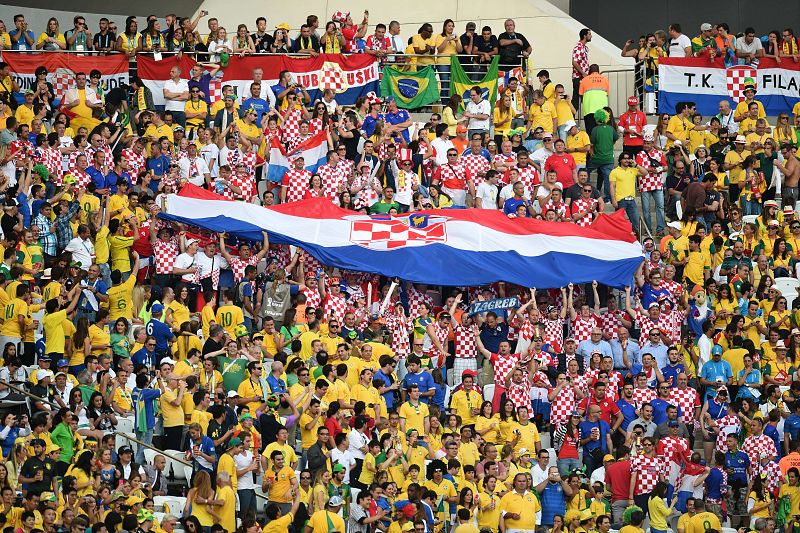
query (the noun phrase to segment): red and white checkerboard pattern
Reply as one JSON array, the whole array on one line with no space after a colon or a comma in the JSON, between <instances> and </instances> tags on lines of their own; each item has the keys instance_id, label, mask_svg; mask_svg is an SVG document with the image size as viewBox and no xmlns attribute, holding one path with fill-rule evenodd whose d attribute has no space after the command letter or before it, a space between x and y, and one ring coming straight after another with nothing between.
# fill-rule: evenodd
<instances>
[{"instance_id":1,"label":"red and white checkerboard pattern","mask_svg":"<svg viewBox=\"0 0 800 533\"><path fill-rule=\"evenodd\" d=\"M368 207L380 199L378 191L381 187L380 180L374 176L356 175L350 187L358 190L354 199L354 208L359 209Z\"/></svg>"},{"instance_id":2,"label":"red and white checkerboard pattern","mask_svg":"<svg viewBox=\"0 0 800 533\"><path fill-rule=\"evenodd\" d=\"M327 197L332 200L338 196L340 187L344 187L347 182L346 168L337 164L336 166L332 166L327 163L318 168L318 173L322 179L322 185Z\"/></svg>"},{"instance_id":3,"label":"red and white checkerboard pattern","mask_svg":"<svg viewBox=\"0 0 800 533\"><path fill-rule=\"evenodd\" d=\"M316 308L320 306L321 300L321 296L317 288L306 287L303 291L307 299L306 303L307 307L311 307Z\"/></svg>"},{"instance_id":4,"label":"red and white checkerboard pattern","mask_svg":"<svg viewBox=\"0 0 800 533\"><path fill-rule=\"evenodd\" d=\"M667 163L664 155L660 150L654 149L649 151L643 150L636 155L635 160L638 165L648 169L653 165L651 159L659 162L659 165L665 169L667 168ZM654 191L663 189L662 173L651 171L646 175L639 178L639 192L645 192Z\"/></svg>"},{"instance_id":5,"label":"red and white checkerboard pattern","mask_svg":"<svg viewBox=\"0 0 800 533\"><path fill-rule=\"evenodd\" d=\"M579 227L589 227L593 221L597 210L598 202L597 200L593 198L585 199L582 197L575 199L571 204L571 214L581 213L588 210L590 212L575 222Z\"/></svg>"},{"instance_id":6,"label":"red and white checkerboard pattern","mask_svg":"<svg viewBox=\"0 0 800 533\"><path fill-rule=\"evenodd\" d=\"M396 357L403 359L411 353L411 348L409 340L409 335L413 328L413 324L410 318L401 316L391 313L385 314L386 326L391 335L391 341L390 346Z\"/></svg>"},{"instance_id":7,"label":"red and white checkerboard pattern","mask_svg":"<svg viewBox=\"0 0 800 533\"><path fill-rule=\"evenodd\" d=\"M426 303L432 307L433 305L433 299L428 295L418 290L411 285L409 285L406 290L407 294L409 313L410 318L415 319L420 315L422 305Z\"/></svg>"},{"instance_id":8,"label":"red and white checkerboard pattern","mask_svg":"<svg viewBox=\"0 0 800 533\"><path fill-rule=\"evenodd\" d=\"M653 389L648 387L642 388L635 387L633 391L633 403L637 410L641 408L644 403L650 402L657 397L656 391Z\"/></svg>"},{"instance_id":9,"label":"red and white checkerboard pattern","mask_svg":"<svg viewBox=\"0 0 800 533\"><path fill-rule=\"evenodd\" d=\"M305 262L305 272L315 272L324 266L322 263L306 251L301 249Z\"/></svg>"},{"instance_id":10,"label":"red and white checkerboard pattern","mask_svg":"<svg viewBox=\"0 0 800 533\"><path fill-rule=\"evenodd\" d=\"M313 136L311 133L304 135L298 134L298 135L289 139L287 143L288 148L286 153L292 154L297 148L301 144ZM289 159L291 160L295 158L290 155Z\"/></svg>"},{"instance_id":11,"label":"red and white checkerboard pattern","mask_svg":"<svg viewBox=\"0 0 800 533\"><path fill-rule=\"evenodd\" d=\"M146 160L143 153L136 153L132 148L127 148L122 151L122 154L128 162L129 172L132 178L136 179L141 171L146 170Z\"/></svg>"},{"instance_id":12,"label":"red and white checkerboard pattern","mask_svg":"<svg viewBox=\"0 0 800 533\"><path fill-rule=\"evenodd\" d=\"M758 436L752 435L746 438L742 444L742 451L748 455L752 464L760 463L760 456L765 455L772 459L778 456L773 439L763 434Z\"/></svg>"},{"instance_id":13,"label":"red and white checkerboard pattern","mask_svg":"<svg viewBox=\"0 0 800 533\"><path fill-rule=\"evenodd\" d=\"M304 169L298 170L294 168L290 168L283 177L282 186L286 188L286 202L294 202L303 199L305 192L308 191L309 183L312 176L310 172Z\"/></svg>"},{"instance_id":14,"label":"red and white checkerboard pattern","mask_svg":"<svg viewBox=\"0 0 800 533\"><path fill-rule=\"evenodd\" d=\"M688 387L681 389L674 387L670 389L670 403L678 406L681 413L681 421L685 424L689 424L693 422L695 409L701 405L700 399L695 389Z\"/></svg>"},{"instance_id":15,"label":"red and white checkerboard pattern","mask_svg":"<svg viewBox=\"0 0 800 533\"><path fill-rule=\"evenodd\" d=\"M257 198L256 184L253 176L249 173L235 173L231 178L231 183L236 186L241 190L240 194L236 195L236 199L240 199L246 202L252 202L254 198Z\"/></svg>"},{"instance_id":16,"label":"red and white checkerboard pattern","mask_svg":"<svg viewBox=\"0 0 800 533\"><path fill-rule=\"evenodd\" d=\"M681 326L686 323L687 316L685 312L679 309L674 309L667 314L663 313L661 315L663 324L664 322L669 333L670 337L674 342L680 339Z\"/></svg>"},{"instance_id":17,"label":"red and white checkerboard pattern","mask_svg":"<svg viewBox=\"0 0 800 533\"><path fill-rule=\"evenodd\" d=\"M496 154L493 158L491 164L492 168L495 169L499 166L505 167L516 166L517 160L516 153L512 152L509 154ZM507 173L500 171L500 181L507 185Z\"/></svg>"},{"instance_id":18,"label":"red and white checkerboard pattern","mask_svg":"<svg viewBox=\"0 0 800 533\"><path fill-rule=\"evenodd\" d=\"M323 308L326 319L332 314L336 318L337 318L340 324L343 324L345 314L349 307L344 297L340 295L335 295L330 292L327 292L323 304Z\"/></svg>"},{"instance_id":19,"label":"red and white checkerboard pattern","mask_svg":"<svg viewBox=\"0 0 800 533\"><path fill-rule=\"evenodd\" d=\"M662 322L657 323L652 320L647 313L643 313L640 309L636 309L635 312L636 316L635 317L637 323L641 331L649 331L653 329L661 329L665 324L660 323Z\"/></svg>"},{"instance_id":20,"label":"red and white checkerboard pattern","mask_svg":"<svg viewBox=\"0 0 800 533\"><path fill-rule=\"evenodd\" d=\"M455 190L466 190L468 178L464 165L460 162L453 165L445 165L438 167L433 180L440 182L442 186Z\"/></svg>"},{"instance_id":21,"label":"red and white checkerboard pattern","mask_svg":"<svg viewBox=\"0 0 800 533\"><path fill-rule=\"evenodd\" d=\"M522 181L530 195L531 198L536 198L537 189L541 182L538 171L532 165L528 165L525 167L514 166L520 172L520 181Z\"/></svg>"},{"instance_id":22,"label":"red and white checkerboard pattern","mask_svg":"<svg viewBox=\"0 0 800 533\"><path fill-rule=\"evenodd\" d=\"M583 341L589 339L591 336L591 331L593 328L601 326L599 319L595 314L591 313L587 320L578 315L573 322L572 327L572 336L578 344Z\"/></svg>"},{"instance_id":23,"label":"red and white checkerboard pattern","mask_svg":"<svg viewBox=\"0 0 800 533\"><path fill-rule=\"evenodd\" d=\"M320 71L319 90L331 89L338 94L343 92L349 88L346 75L338 64L330 62L325 62Z\"/></svg>"},{"instance_id":24,"label":"red and white checkerboard pattern","mask_svg":"<svg viewBox=\"0 0 800 533\"><path fill-rule=\"evenodd\" d=\"M522 407L526 407L530 408L531 404L531 387L529 383L525 378L520 384L511 382L506 389L506 397L511 400L516 408Z\"/></svg>"},{"instance_id":25,"label":"red and white checkerboard pattern","mask_svg":"<svg viewBox=\"0 0 800 533\"><path fill-rule=\"evenodd\" d=\"M461 161L467 172L467 177L472 179L476 188L485 181L484 177L479 174L490 170L490 163L486 158L479 154L474 154L470 152L461 157Z\"/></svg>"},{"instance_id":26,"label":"red and white checkerboard pattern","mask_svg":"<svg viewBox=\"0 0 800 533\"><path fill-rule=\"evenodd\" d=\"M741 422L737 415L727 414L726 416L714 421L719 432L717 436L715 447L716 451L727 452L726 439L729 434L738 434L741 429Z\"/></svg>"},{"instance_id":27,"label":"red and white checkerboard pattern","mask_svg":"<svg viewBox=\"0 0 800 533\"><path fill-rule=\"evenodd\" d=\"M662 279L660 286L668 291L672 296L673 302L677 301L676 299L682 294L683 290L681 284L674 280Z\"/></svg>"},{"instance_id":28,"label":"red and white checkerboard pattern","mask_svg":"<svg viewBox=\"0 0 800 533\"><path fill-rule=\"evenodd\" d=\"M434 333L441 346L446 350L448 345L448 338L450 329L449 325L442 327L439 325L438 321L434 321L431 325ZM430 350L430 356L432 359L433 364L440 367L444 365L444 360L445 354L439 351L439 350L436 346L432 344Z\"/></svg>"},{"instance_id":29,"label":"red and white checkerboard pattern","mask_svg":"<svg viewBox=\"0 0 800 533\"><path fill-rule=\"evenodd\" d=\"M568 209L567 205L563 202L554 203L551 199L542 207L542 212L545 213L551 209L556 212L558 216L562 219L566 219Z\"/></svg>"},{"instance_id":30,"label":"red and white checkerboard pattern","mask_svg":"<svg viewBox=\"0 0 800 533\"><path fill-rule=\"evenodd\" d=\"M104 163L109 167L113 166L113 155L111 151L110 147L104 144L100 150L104 152L105 156ZM94 156L97 151L91 146L86 148L86 153L89 165L94 165Z\"/></svg>"},{"instance_id":31,"label":"red and white checkerboard pattern","mask_svg":"<svg viewBox=\"0 0 800 533\"><path fill-rule=\"evenodd\" d=\"M474 359L477 355L477 345L472 328L468 326L457 325L456 327L453 327L454 345L454 356L458 359Z\"/></svg>"},{"instance_id":32,"label":"red and white checkerboard pattern","mask_svg":"<svg viewBox=\"0 0 800 533\"><path fill-rule=\"evenodd\" d=\"M292 260L290 245L276 244L270 244L268 256L272 261L274 259L279 267L285 269Z\"/></svg>"},{"instance_id":33,"label":"red and white checkerboard pattern","mask_svg":"<svg viewBox=\"0 0 800 533\"><path fill-rule=\"evenodd\" d=\"M321 131L323 128L322 117L316 117L318 118L313 118L309 120L309 134L313 135Z\"/></svg>"},{"instance_id":34,"label":"red and white checkerboard pattern","mask_svg":"<svg viewBox=\"0 0 800 533\"><path fill-rule=\"evenodd\" d=\"M663 457L665 461L680 462L682 460L689 461L691 455L688 440L682 437L675 437L667 436L660 439L657 446L657 453Z\"/></svg>"},{"instance_id":35,"label":"red and white checkerboard pattern","mask_svg":"<svg viewBox=\"0 0 800 533\"><path fill-rule=\"evenodd\" d=\"M741 101L745 99L744 92L745 80L751 77L755 85L757 78L757 70L751 66L745 65L730 66L726 71L726 85L729 96L736 101Z\"/></svg>"},{"instance_id":36,"label":"red and white checkerboard pattern","mask_svg":"<svg viewBox=\"0 0 800 533\"><path fill-rule=\"evenodd\" d=\"M434 242L444 242L446 238L444 222L433 223L423 228L418 228L407 225L405 221L394 219L389 220L356 220L351 222L350 241L357 244L373 249L386 250L407 246L422 245Z\"/></svg>"},{"instance_id":37,"label":"red and white checkerboard pattern","mask_svg":"<svg viewBox=\"0 0 800 533\"><path fill-rule=\"evenodd\" d=\"M158 239L153 243L153 247L155 258L155 266L156 274L168 275L172 273L175 260L180 253L177 238L173 237L166 242Z\"/></svg>"},{"instance_id":38,"label":"red and white checkerboard pattern","mask_svg":"<svg viewBox=\"0 0 800 533\"><path fill-rule=\"evenodd\" d=\"M521 339L525 341L530 341L538 330L537 325L533 323L527 318L520 325L515 316L514 326L517 331L518 335L518 339Z\"/></svg>"},{"instance_id":39,"label":"red and white checkerboard pattern","mask_svg":"<svg viewBox=\"0 0 800 533\"><path fill-rule=\"evenodd\" d=\"M212 77L209 81L209 99L212 103L222 99L223 95L222 92L222 88L223 82L222 78ZM267 98L263 94L262 97Z\"/></svg>"},{"instance_id":40,"label":"red and white checkerboard pattern","mask_svg":"<svg viewBox=\"0 0 800 533\"><path fill-rule=\"evenodd\" d=\"M600 318L602 325L603 332L611 337L611 339L618 339L618 328L622 326L622 321L623 313L618 310L613 312L605 311L600 314Z\"/></svg>"},{"instance_id":41,"label":"red and white checkerboard pattern","mask_svg":"<svg viewBox=\"0 0 800 533\"><path fill-rule=\"evenodd\" d=\"M773 460L772 460L763 465L754 465L754 476L763 474L766 475L766 482L764 488L768 491L775 497L783 480L784 477L781 471L779 464Z\"/></svg>"},{"instance_id":42,"label":"red and white checkerboard pattern","mask_svg":"<svg viewBox=\"0 0 800 533\"><path fill-rule=\"evenodd\" d=\"M661 475L667 475L667 465L663 457L657 455L653 457L648 457L642 454L636 456L631 459L631 471L637 473L636 483L634 487L634 494L636 496L652 492Z\"/></svg>"},{"instance_id":43,"label":"red and white checkerboard pattern","mask_svg":"<svg viewBox=\"0 0 800 533\"><path fill-rule=\"evenodd\" d=\"M233 274L235 282L237 283L244 278L245 270L247 266L251 265L256 266L260 261L257 256L253 255L246 261L238 257L232 257L229 262L229 266Z\"/></svg>"},{"instance_id":44,"label":"red and white checkerboard pattern","mask_svg":"<svg viewBox=\"0 0 800 533\"><path fill-rule=\"evenodd\" d=\"M545 342L550 343L555 351L560 353L562 351L563 341L563 326L565 322L563 318L559 318L552 320L548 318L543 318L542 321L544 324L544 338Z\"/></svg>"},{"instance_id":45,"label":"red and white checkerboard pattern","mask_svg":"<svg viewBox=\"0 0 800 533\"><path fill-rule=\"evenodd\" d=\"M520 358L520 354L510 354L506 356L502 356L499 354L492 354L490 360L493 370L493 375L495 384L504 384L509 373L516 365Z\"/></svg>"},{"instance_id":46,"label":"red and white checkerboard pattern","mask_svg":"<svg viewBox=\"0 0 800 533\"><path fill-rule=\"evenodd\" d=\"M72 173L76 180L76 186L79 188L86 188L92 181L91 177L85 172L80 171L76 169L75 172Z\"/></svg>"},{"instance_id":47,"label":"red and white checkerboard pattern","mask_svg":"<svg viewBox=\"0 0 800 533\"><path fill-rule=\"evenodd\" d=\"M74 78L74 75L65 69L59 69L58 71L48 76L48 80L52 83L55 96L58 99L63 100L65 94L72 86Z\"/></svg>"},{"instance_id":48,"label":"red and white checkerboard pattern","mask_svg":"<svg viewBox=\"0 0 800 533\"><path fill-rule=\"evenodd\" d=\"M283 137L283 141L285 142L300 136L299 124L303 117L302 112L298 109L293 109L287 114L285 119L281 126Z\"/></svg>"},{"instance_id":49,"label":"red and white checkerboard pattern","mask_svg":"<svg viewBox=\"0 0 800 533\"><path fill-rule=\"evenodd\" d=\"M574 389L568 385L558 393L551 403L550 419L551 423L557 427L560 424L568 421L573 410L575 410L577 404ZM551 386L550 390L551 392L556 388Z\"/></svg>"},{"instance_id":50,"label":"red and white checkerboard pattern","mask_svg":"<svg viewBox=\"0 0 800 533\"><path fill-rule=\"evenodd\" d=\"M41 150L39 160L39 162L45 166L50 174L50 180L59 187L62 183L62 155L60 151L57 147L50 147L48 146Z\"/></svg>"}]
</instances>

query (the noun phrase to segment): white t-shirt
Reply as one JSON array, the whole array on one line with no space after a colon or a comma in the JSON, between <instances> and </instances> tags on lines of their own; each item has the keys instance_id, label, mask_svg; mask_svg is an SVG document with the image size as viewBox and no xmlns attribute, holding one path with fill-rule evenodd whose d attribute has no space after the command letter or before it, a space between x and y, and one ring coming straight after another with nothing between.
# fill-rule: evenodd
<instances>
[{"instance_id":1,"label":"white t-shirt","mask_svg":"<svg viewBox=\"0 0 800 533\"><path fill-rule=\"evenodd\" d=\"M483 114L488 117L484 120L474 118L470 118L468 124L468 130L489 130L490 120L492 116L490 105L487 100L483 100L476 105L471 99L466 106L466 111L472 114Z\"/></svg>"},{"instance_id":2,"label":"white t-shirt","mask_svg":"<svg viewBox=\"0 0 800 533\"><path fill-rule=\"evenodd\" d=\"M71 252L73 260L81 263L81 269L88 271L89 267L92 265L95 254L95 249L93 243L88 239L85 241L78 237L74 237L68 244L64 250Z\"/></svg>"},{"instance_id":3,"label":"white t-shirt","mask_svg":"<svg viewBox=\"0 0 800 533\"><path fill-rule=\"evenodd\" d=\"M481 208L489 210L497 210L497 205L498 187L487 182L483 182L478 187L476 193L476 197L481 199Z\"/></svg>"},{"instance_id":4,"label":"white t-shirt","mask_svg":"<svg viewBox=\"0 0 800 533\"><path fill-rule=\"evenodd\" d=\"M194 257L186 253L182 253L177 256L173 264L173 269L186 269L190 268L194 265L194 261L197 254ZM181 280L192 284L194 281L195 276L193 273L183 274Z\"/></svg>"},{"instance_id":5,"label":"white t-shirt","mask_svg":"<svg viewBox=\"0 0 800 533\"><path fill-rule=\"evenodd\" d=\"M444 140L438 137L431 142L431 146L435 151L435 162L437 166L445 165L447 162L447 150L455 147L450 139Z\"/></svg>"},{"instance_id":6,"label":"white t-shirt","mask_svg":"<svg viewBox=\"0 0 800 533\"><path fill-rule=\"evenodd\" d=\"M750 44L746 43L745 38L741 38L736 40L735 47L737 51L746 54L754 54L763 48L761 41L757 38L754 38Z\"/></svg>"},{"instance_id":7,"label":"white t-shirt","mask_svg":"<svg viewBox=\"0 0 800 533\"><path fill-rule=\"evenodd\" d=\"M691 49L691 40L684 34L682 34L678 37L670 40L669 44L669 48L668 52L670 57L687 57L685 50L687 47Z\"/></svg>"},{"instance_id":8,"label":"white t-shirt","mask_svg":"<svg viewBox=\"0 0 800 533\"><path fill-rule=\"evenodd\" d=\"M348 440L349 444L348 451L350 452L354 459L364 459L365 455L360 448L367 446L369 442L369 438L362 433L356 430L351 430L348 435Z\"/></svg>"},{"instance_id":9,"label":"white t-shirt","mask_svg":"<svg viewBox=\"0 0 800 533\"><path fill-rule=\"evenodd\" d=\"M349 448L342 452L337 448L331 449L331 455L330 460L332 464L338 463L345 467L345 472L344 483L350 483L350 472L352 467L355 466L356 462Z\"/></svg>"},{"instance_id":10,"label":"white t-shirt","mask_svg":"<svg viewBox=\"0 0 800 533\"><path fill-rule=\"evenodd\" d=\"M237 470L241 470L248 467L252 464L254 458L253 453L248 450L246 450L241 453L234 456L233 457ZM253 479L253 472L249 472L238 478L238 490L255 489L256 485Z\"/></svg>"},{"instance_id":11,"label":"white t-shirt","mask_svg":"<svg viewBox=\"0 0 800 533\"><path fill-rule=\"evenodd\" d=\"M211 177L214 178L218 177L219 164L218 160L219 150L218 145L211 143L206 145L200 150L200 154L205 161L210 173Z\"/></svg>"},{"instance_id":12,"label":"white t-shirt","mask_svg":"<svg viewBox=\"0 0 800 533\"><path fill-rule=\"evenodd\" d=\"M188 80L180 79L177 83L169 79L164 82L164 89L173 93L180 93L189 92ZM183 112L185 108L185 101L179 100L173 100L165 98L165 111L178 111Z\"/></svg>"},{"instance_id":13,"label":"white t-shirt","mask_svg":"<svg viewBox=\"0 0 800 533\"><path fill-rule=\"evenodd\" d=\"M501 189L498 197L501 207L507 199L514 197L513 186L515 184L508 184ZM527 187L523 187L523 197L528 200L530 200L530 193Z\"/></svg>"},{"instance_id":14,"label":"white t-shirt","mask_svg":"<svg viewBox=\"0 0 800 533\"><path fill-rule=\"evenodd\" d=\"M194 185L202 187L205 183L205 174L211 174L204 158L200 156L196 156L193 160L188 157L181 158L178 163L180 170L180 176Z\"/></svg>"}]
</instances>

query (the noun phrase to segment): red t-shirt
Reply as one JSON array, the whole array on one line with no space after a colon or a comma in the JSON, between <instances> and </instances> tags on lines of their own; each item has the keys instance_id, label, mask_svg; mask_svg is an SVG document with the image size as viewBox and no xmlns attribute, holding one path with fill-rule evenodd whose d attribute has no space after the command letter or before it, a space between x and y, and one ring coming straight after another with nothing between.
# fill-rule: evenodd
<instances>
[{"instance_id":1,"label":"red t-shirt","mask_svg":"<svg viewBox=\"0 0 800 533\"><path fill-rule=\"evenodd\" d=\"M573 171L576 167L575 161L572 155L565 153L560 155L555 153L550 156L547 159L544 166L545 171L555 170L558 176L558 180L562 185L564 190L570 187L574 184L573 175Z\"/></svg>"},{"instance_id":2,"label":"red t-shirt","mask_svg":"<svg viewBox=\"0 0 800 533\"><path fill-rule=\"evenodd\" d=\"M590 405L598 405L601 410L600 418L605 421L611 426L612 424L611 419L611 415L615 415L620 412L619 408L607 392L605 398L601 401L597 401L594 395L588 396L582 400L579 405L580 409L586 411Z\"/></svg>"},{"instance_id":3,"label":"red t-shirt","mask_svg":"<svg viewBox=\"0 0 800 533\"><path fill-rule=\"evenodd\" d=\"M612 501L624 500L628 500L631 475L631 463L627 460L620 460L606 467L605 478L606 487L611 482L612 497Z\"/></svg>"}]
</instances>

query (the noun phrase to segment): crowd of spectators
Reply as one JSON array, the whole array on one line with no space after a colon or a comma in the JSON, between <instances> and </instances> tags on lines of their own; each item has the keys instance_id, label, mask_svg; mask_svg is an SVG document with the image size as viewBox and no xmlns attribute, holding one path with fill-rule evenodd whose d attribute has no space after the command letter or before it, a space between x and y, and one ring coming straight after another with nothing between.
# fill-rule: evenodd
<instances>
[{"instance_id":1,"label":"crowd of spectators","mask_svg":"<svg viewBox=\"0 0 800 533\"><path fill-rule=\"evenodd\" d=\"M591 30L582 29L572 53L572 86L554 84L545 70L508 80L493 108L479 86L418 123L390 97L370 94L344 107L329 90L315 103L287 71L271 86L256 68L247 96L223 85L221 99L212 102L208 86L231 53L364 51L407 66L435 64L445 87L449 54L480 66L497 54L507 66L533 52L510 18L499 37L468 22L463 37L446 20L440 37L427 23L410 39L399 38L400 23L378 24L368 37L368 12L357 25L348 13L334 13L323 34L314 15L293 39L285 23L269 34L261 17L254 35L242 24L232 39L210 18L208 37L196 33L203 11L193 21L169 15L165 31L154 16L141 34L133 17L117 38L115 23L105 20L93 35L79 16L64 34L53 19L38 40L19 15L0 41L9 49L209 52L212 57L184 73L176 66L164 82L162 110L141 78L131 77L130 86L104 91L99 70L75 74L74 85L58 101L43 67L19 103L14 72L0 62L0 184L2 247L0 270L0 408L0 524L23 533L137 531L190 532L425 533L526 532L721 532L723 524L763 532L792 531L800 514L800 378L800 312L794 307L800 226L793 204L798 199L797 108L783 112L771 128L750 85L742 102L721 102L719 116L700 117L688 101L649 126L636 95L618 117L609 106L609 82L590 58ZM430 208L469 208L586 227L603 211L623 209L643 244L643 264L624 291L596 284L532 289L499 282L485 287L433 287L327 267L298 247L238 240L158 218L170 195L189 183L233 200L272 206L321 196L352 212L390 215ZM740 44L722 23L690 41L674 23L669 34L644 39L646 61L662 54L729 54L748 62L763 56L748 29ZM326 163L312 175L298 156L281 182L266 181L274 140L292 150L323 130L329 143ZM519 307L469 315L468 303L517 296ZM790 31L771 53L798 61L797 42ZM185 488L173 483L176 453L193 466ZM159 496L185 497L183 508L163 509ZM234 366L246 368L236 382L226 379ZM125 426L136 440L114 433Z\"/></svg>"}]
</instances>

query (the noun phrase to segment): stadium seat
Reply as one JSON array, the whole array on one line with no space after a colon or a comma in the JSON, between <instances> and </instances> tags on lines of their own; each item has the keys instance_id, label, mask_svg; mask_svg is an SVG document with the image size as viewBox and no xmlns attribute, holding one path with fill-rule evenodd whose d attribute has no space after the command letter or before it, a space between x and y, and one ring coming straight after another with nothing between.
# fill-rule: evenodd
<instances>
[{"instance_id":1,"label":"stadium seat","mask_svg":"<svg viewBox=\"0 0 800 533\"><path fill-rule=\"evenodd\" d=\"M492 400L494 396L495 384L488 384L483 386L483 397L485 401L492 401Z\"/></svg>"},{"instance_id":2,"label":"stadium seat","mask_svg":"<svg viewBox=\"0 0 800 533\"><path fill-rule=\"evenodd\" d=\"M186 502L186 497L170 496L162 496L161 502L164 514L171 514L179 518L183 518L184 509ZM154 502L155 504L155 497Z\"/></svg>"},{"instance_id":3,"label":"stadium seat","mask_svg":"<svg viewBox=\"0 0 800 533\"><path fill-rule=\"evenodd\" d=\"M793 299L797 296L797 289L800 284L800 280L790 277L777 277L775 280L775 287L783 296L787 298L787 304L790 297ZM791 305L787 305L787 309L791 309Z\"/></svg>"},{"instance_id":4,"label":"stadium seat","mask_svg":"<svg viewBox=\"0 0 800 533\"><path fill-rule=\"evenodd\" d=\"M756 223L757 219L758 219L758 215L745 215L741 218L745 224L748 223Z\"/></svg>"},{"instance_id":5,"label":"stadium seat","mask_svg":"<svg viewBox=\"0 0 800 533\"><path fill-rule=\"evenodd\" d=\"M157 455L160 453L158 450L148 449L150 448L145 448L144 450L144 454L146 462L148 465L152 465L155 457Z\"/></svg>"}]
</instances>

